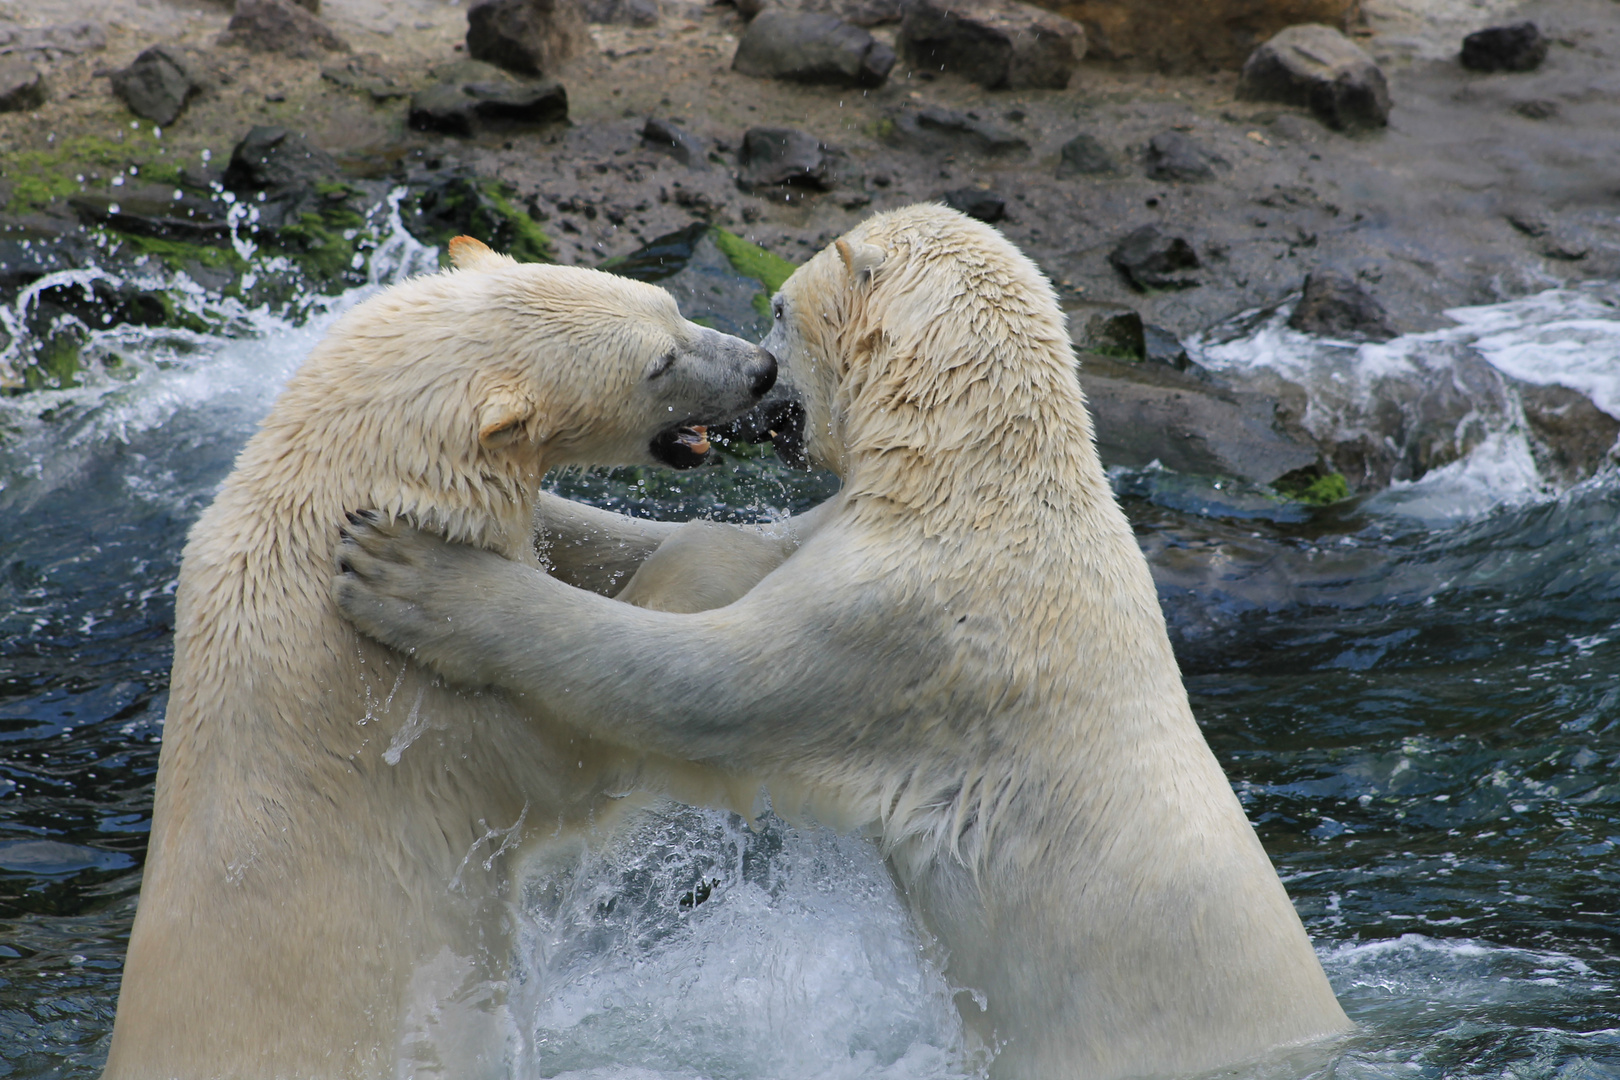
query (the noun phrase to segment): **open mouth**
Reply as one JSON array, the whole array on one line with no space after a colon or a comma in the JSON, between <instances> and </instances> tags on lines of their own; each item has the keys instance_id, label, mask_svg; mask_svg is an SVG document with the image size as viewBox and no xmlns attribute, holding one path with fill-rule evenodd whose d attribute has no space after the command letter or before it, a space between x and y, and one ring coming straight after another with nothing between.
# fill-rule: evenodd
<instances>
[{"instance_id":1,"label":"open mouth","mask_svg":"<svg viewBox=\"0 0 1620 1080\"><path fill-rule=\"evenodd\" d=\"M679 469L691 468L702 464L707 458L711 446L706 425L691 424L678 426L659 432L650 445L650 450L655 459L672 468Z\"/></svg>"}]
</instances>

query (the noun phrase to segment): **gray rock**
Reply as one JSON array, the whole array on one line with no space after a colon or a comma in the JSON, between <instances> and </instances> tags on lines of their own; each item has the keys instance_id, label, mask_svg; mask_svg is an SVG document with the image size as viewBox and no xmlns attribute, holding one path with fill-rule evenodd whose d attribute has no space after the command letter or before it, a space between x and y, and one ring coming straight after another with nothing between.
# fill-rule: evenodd
<instances>
[{"instance_id":1,"label":"gray rock","mask_svg":"<svg viewBox=\"0 0 1620 1080\"><path fill-rule=\"evenodd\" d=\"M946 205L968 216L989 224L997 223L1006 217L1005 199L995 191L975 188L960 188L945 192L940 198Z\"/></svg>"},{"instance_id":2,"label":"gray rock","mask_svg":"<svg viewBox=\"0 0 1620 1080\"><path fill-rule=\"evenodd\" d=\"M805 83L869 88L881 85L894 65L895 53L867 31L831 15L774 9L761 12L749 25L738 44L732 67L743 74Z\"/></svg>"},{"instance_id":3,"label":"gray rock","mask_svg":"<svg viewBox=\"0 0 1620 1080\"><path fill-rule=\"evenodd\" d=\"M1317 269L1306 276L1302 297L1290 316L1288 324L1293 329L1314 335L1354 340L1385 341L1397 336L1381 306L1354 278L1330 269Z\"/></svg>"},{"instance_id":4,"label":"gray rock","mask_svg":"<svg viewBox=\"0 0 1620 1080\"><path fill-rule=\"evenodd\" d=\"M912 0L906 6L897 40L898 52L918 68L953 72L991 89L1065 89L1085 50L1085 34L1079 25L1054 13L1012 0L969 0L953 3L948 0Z\"/></svg>"},{"instance_id":5,"label":"gray rock","mask_svg":"<svg viewBox=\"0 0 1620 1080\"><path fill-rule=\"evenodd\" d=\"M690 168L701 171L708 168L706 148L702 140L667 120L649 117L641 132L643 145L668 154Z\"/></svg>"},{"instance_id":6,"label":"gray rock","mask_svg":"<svg viewBox=\"0 0 1620 1080\"><path fill-rule=\"evenodd\" d=\"M739 166L738 185L746 190L788 185L819 190L832 188L832 165L825 145L813 135L798 129L758 127L746 131L738 156Z\"/></svg>"},{"instance_id":7,"label":"gray rock","mask_svg":"<svg viewBox=\"0 0 1620 1080\"><path fill-rule=\"evenodd\" d=\"M376 54L350 57L343 62L323 68L321 73L323 78L343 88L367 95L374 101L379 103L399 98L409 97L412 92L401 77L387 68Z\"/></svg>"},{"instance_id":8,"label":"gray rock","mask_svg":"<svg viewBox=\"0 0 1620 1080\"><path fill-rule=\"evenodd\" d=\"M0 53L18 53L50 51L75 55L104 49L106 44L105 31L99 23L85 20L64 24L29 29L0 27Z\"/></svg>"},{"instance_id":9,"label":"gray rock","mask_svg":"<svg viewBox=\"0 0 1620 1080\"><path fill-rule=\"evenodd\" d=\"M296 58L314 58L325 52L349 52L350 46L325 23L304 8L287 0L237 0L235 10L225 32L216 40L218 44L239 46L254 52L279 53Z\"/></svg>"},{"instance_id":10,"label":"gray rock","mask_svg":"<svg viewBox=\"0 0 1620 1080\"><path fill-rule=\"evenodd\" d=\"M1151 138L1145 154L1146 173L1150 178L1162 180L1197 181L1211 179L1215 174L1215 166L1227 164L1224 159L1185 134L1173 130L1160 133Z\"/></svg>"},{"instance_id":11,"label":"gray rock","mask_svg":"<svg viewBox=\"0 0 1620 1080\"><path fill-rule=\"evenodd\" d=\"M48 98L48 90L40 73L28 62L13 56L0 56L0 113L32 110L41 107Z\"/></svg>"},{"instance_id":12,"label":"gray rock","mask_svg":"<svg viewBox=\"0 0 1620 1080\"><path fill-rule=\"evenodd\" d=\"M231 230L224 216L225 206L210 199L188 194L177 200L172 186L150 186L143 188L121 190L116 197L100 194L87 193L69 198L69 205L84 224L105 226L122 233L215 246L229 245Z\"/></svg>"},{"instance_id":13,"label":"gray rock","mask_svg":"<svg viewBox=\"0 0 1620 1080\"><path fill-rule=\"evenodd\" d=\"M515 79L496 67L476 61L469 61L435 72L440 81L412 95L407 124L414 129L468 137L483 129L544 125L567 120L568 104L566 89L555 81L533 82Z\"/></svg>"},{"instance_id":14,"label":"gray rock","mask_svg":"<svg viewBox=\"0 0 1620 1080\"><path fill-rule=\"evenodd\" d=\"M1193 366L1185 348L1177 336L1165 328L1152 324L1144 324L1145 361L1163 365L1184 372Z\"/></svg>"},{"instance_id":15,"label":"gray rock","mask_svg":"<svg viewBox=\"0 0 1620 1080\"><path fill-rule=\"evenodd\" d=\"M1103 303L1080 303L1069 308L1068 313L1074 342L1081 350L1129 362L1145 359L1146 345L1143 322L1138 312L1127 306Z\"/></svg>"},{"instance_id":16,"label":"gray rock","mask_svg":"<svg viewBox=\"0 0 1620 1080\"><path fill-rule=\"evenodd\" d=\"M171 124L181 112L189 98L202 89L201 83L192 75L182 52L176 47L160 45L147 48L127 67L114 72L110 79L114 92L134 114L163 126Z\"/></svg>"},{"instance_id":17,"label":"gray rock","mask_svg":"<svg viewBox=\"0 0 1620 1080\"><path fill-rule=\"evenodd\" d=\"M1115 174L1118 170L1118 164L1114 157L1100 141L1088 134L1082 133L1065 143L1061 149L1056 175L1060 179L1082 176Z\"/></svg>"},{"instance_id":18,"label":"gray rock","mask_svg":"<svg viewBox=\"0 0 1620 1080\"><path fill-rule=\"evenodd\" d=\"M1535 385L1513 381L1532 435L1532 450L1541 471L1565 486L1579 482L1616 459L1620 434L1620 421L1599 409L1585 394L1557 385Z\"/></svg>"},{"instance_id":19,"label":"gray rock","mask_svg":"<svg viewBox=\"0 0 1620 1080\"><path fill-rule=\"evenodd\" d=\"M832 14L852 24L866 28L900 22L904 14L906 0L799 0L798 6L800 10Z\"/></svg>"},{"instance_id":20,"label":"gray rock","mask_svg":"<svg viewBox=\"0 0 1620 1080\"><path fill-rule=\"evenodd\" d=\"M1262 393L1216 385L1162 365L1123 363L1097 355L1082 355L1079 374L1093 418L1097 450L1104 464L1140 468L1156 461L1173 471L1194 475L1234 477L1266 485L1293 471L1317 464L1320 450L1307 440L1282 430L1278 423L1278 400Z\"/></svg>"},{"instance_id":21,"label":"gray rock","mask_svg":"<svg viewBox=\"0 0 1620 1080\"><path fill-rule=\"evenodd\" d=\"M554 72L561 64L583 51L591 41L582 5L572 0L482 0L468 10L467 54L473 59L490 63L521 75L538 77Z\"/></svg>"},{"instance_id":22,"label":"gray rock","mask_svg":"<svg viewBox=\"0 0 1620 1080\"><path fill-rule=\"evenodd\" d=\"M310 144L302 135L274 126L254 126L234 149L222 180L227 189L238 193L296 191L312 190L317 184L335 179L340 172L336 161L324 151Z\"/></svg>"},{"instance_id":23,"label":"gray rock","mask_svg":"<svg viewBox=\"0 0 1620 1080\"><path fill-rule=\"evenodd\" d=\"M1316 24L1288 27L1254 50L1243 66L1238 94L1251 99L1276 101L1308 107L1324 123L1337 130L1354 131L1386 126L1391 102L1383 73L1367 54L1334 29Z\"/></svg>"},{"instance_id":24,"label":"gray rock","mask_svg":"<svg viewBox=\"0 0 1620 1080\"><path fill-rule=\"evenodd\" d=\"M656 25L661 17L657 0L586 0L584 7L585 17L588 23L626 25L645 27Z\"/></svg>"},{"instance_id":25,"label":"gray rock","mask_svg":"<svg viewBox=\"0 0 1620 1080\"><path fill-rule=\"evenodd\" d=\"M936 106L928 106L920 109L901 111L891 117L892 126L886 134L889 141L918 152L948 154L963 153L992 158L1019 158L1031 152L1028 143L1015 134L981 121L976 115Z\"/></svg>"},{"instance_id":26,"label":"gray rock","mask_svg":"<svg viewBox=\"0 0 1620 1080\"><path fill-rule=\"evenodd\" d=\"M1492 27L1468 35L1464 38L1459 60L1466 69L1482 72L1523 72L1533 70L1542 63L1548 53L1548 42L1534 22L1525 21L1514 24Z\"/></svg>"},{"instance_id":27,"label":"gray rock","mask_svg":"<svg viewBox=\"0 0 1620 1080\"><path fill-rule=\"evenodd\" d=\"M1109 255L1110 263L1122 273L1131 285L1141 291L1183 289L1197 286L1200 282L1189 273L1201 266L1194 248L1183 238L1166 235L1154 225L1144 225L1126 236Z\"/></svg>"}]
</instances>

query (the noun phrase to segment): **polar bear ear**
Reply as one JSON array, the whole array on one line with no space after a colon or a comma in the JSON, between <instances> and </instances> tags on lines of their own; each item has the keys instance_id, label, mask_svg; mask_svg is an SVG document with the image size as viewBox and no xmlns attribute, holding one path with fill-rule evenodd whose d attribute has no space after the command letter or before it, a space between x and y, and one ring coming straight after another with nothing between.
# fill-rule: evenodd
<instances>
[{"instance_id":1,"label":"polar bear ear","mask_svg":"<svg viewBox=\"0 0 1620 1080\"><path fill-rule=\"evenodd\" d=\"M524 426L535 413L533 399L509 389L500 389L493 393L480 409L478 416L478 430L479 444L483 449L493 451L509 445L524 433Z\"/></svg>"},{"instance_id":2,"label":"polar bear ear","mask_svg":"<svg viewBox=\"0 0 1620 1080\"><path fill-rule=\"evenodd\" d=\"M448 246L448 254L454 267L461 270L486 269L512 261L508 256L501 255L495 252L482 242L471 236L463 235L450 239Z\"/></svg>"},{"instance_id":3,"label":"polar bear ear","mask_svg":"<svg viewBox=\"0 0 1620 1080\"><path fill-rule=\"evenodd\" d=\"M835 247L849 274L852 285L863 286L869 283L876 272L886 260L887 254L884 250L873 245L859 242L853 244L846 240L840 239L835 242Z\"/></svg>"}]
</instances>

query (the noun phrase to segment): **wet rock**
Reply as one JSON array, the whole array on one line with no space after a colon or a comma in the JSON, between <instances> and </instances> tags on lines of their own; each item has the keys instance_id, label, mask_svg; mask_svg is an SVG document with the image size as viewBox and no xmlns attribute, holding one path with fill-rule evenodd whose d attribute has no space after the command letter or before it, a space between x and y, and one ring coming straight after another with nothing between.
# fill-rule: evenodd
<instances>
[{"instance_id":1,"label":"wet rock","mask_svg":"<svg viewBox=\"0 0 1620 1080\"><path fill-rule=\"evenodd\" d=\"M1620 421L1602 411L1583 393L1557 385L1536 385L1514 382L1532 438L1532 448L1539 470L1562 486L1570 486L1617 459L1617 441L1620 437Z\"/></svg>"},{"instance_id":2,"label":"wet rock","mask_svg":"<svg viewBox=\"0 0 1620 1080\"><path fill-rule=\"evenodd\" d=\"M1097 450L1104 464L1140 468L1156 462L1171 470L1193 475L1234 477L1265 484L1318 462L1321 452L1309 440L1287 432L1278 421L1279 400L1262 393L1215 385L1166 366L1126 363L1091 353L1081 356L1079 375L1094 421Z\"/></svg>"},{"instance_id":3,"label":"wet rock","mask_svg":"<svg viewBox=\"0 0 1620 1080\"><path fill-rule=\"evenodd\" d=\"M1460 55L1461 64L1470 70L1482 72L1522 72L1534 70L1542 63L1548 53L1548 42L1534 22L1525 21L1514 24L1487 28L1468 35L1464 39Z\"/></svg>"},{"instance_id":4,"label":"wet rock","mask_svg":"<svg viewBox=\"0 0 1620 1080\"><path fill-rule=\"evenodd\" d=\"M1194 4L1183 0L1040 0L1041 6L1060 11L1086 28L1089 56L1104 60L1123 61L1134 67L1169 72L1237 70L1254 47L1290 25L1311 23L1345 27L1360 18L1360 0L1199 0Z\"/></svg>"},{"instance_id":5,"label":"wet rock","mask_svg":"<svg viewBox=\"0 0 1620 1080\"><path fill-rule=\"evenodd\" d=\"M883 84L895 62L894 51L863 29L831 15L777 9L761 12L749 25L738 45L732 67L743 74L805 83L870 88Z\"/></svg>"},{"instance_id":6,"label":"wet rock","mask_svg":"<svg viewBox=\"0 0 1620 1080\"><path fill-rule=\"evenodd\" d=\"M1197 286L1200 282L1189 273L1201 265L1195 250L1184 238L1166 235L1155 225L1144 225L1126 236L1109 255L1110 262L1134 288L1142 291L1155 290L1183 289Z\"/></svg>"},{"instance_id":7,"label":"wet rock","mask_svg":"<svg viewBox=\"0 0 1620 1080\"><path fill-rule=\"evenodd\" d=\"M656 0L585 0L584 13L587 22L597 24L629 25L639 27L649 27L657 24L661 14Z\"/></svg>"},{"instance_id":8,"label":"wet rock","mask_svg":"<svg viewBox=\"0 0 1620 1080\"><path fill-rule=\"evenodd\" d=\"M739 166L738 185L745 190L782 186L804 187L816 190L829 190L832 186L832 164L825 145L815 136L798 129L758 127L749 129L745 134L738 156Z\"/></svg>"},{"instance_id":9,"label":"wet rock","mask_svg":"<svg viewBox=\"0 0 1620 1080\"><path fill-rule=\"evenodd\" d=\"M1316 25L1290 26L1256 49L1243 65L1238 93L1248 99L1277 101L1308 107L1324 123L1335 130L1356 131L1386 126L1391 102L1383 72L1364 51L1331 27Z\"/></svg>"},{"instance_id":10,"label":"wet rock","mask_svg":"<svg viewBox=\"0 0 1620 1080\"><path fill-rule=\"evenodd\" d=\"M1161 180L1196 181L1213 179L1216 165L1227 165L1224 159L1195 140L1182 133L1173 130L1159 133L1151 138L1145 154L1146 173L1150 178Z\"/></svg>"},{"instance_id":11,"label":"wet rock","mask_svg":"<svg viewBox=\"0 0 1620 1080\"><path fill-rule=\"evenodd\" d=\"M1115 174L1118 170L1118 164L1114 157L1101 142L1091 135L1082 133L1067 141L1061 149L1056 175L1060 179L1082 176Z\"/></svg>"},{"instance_id":12,"label":"wet rock","mask_svg":"<svg viewBox=\"0 0 1620 1080\"><path fill-rule=\"evenodd\" d=\"M904 110L893 115L885 132L889 141L916 152L947 154L965 153L988 158L1018 158L1029 154L1029 144L1017 135L982 121L972 112L965 113L937 106L929 106L920 109Z\"/></svg>"},{"instance_id":13,"label":"wet rock","mask_svg":"<svg viewBox=\"0 0 1620 1080\"><path fill-rule=\"evenodd\" d=\"M105 227L121 233L214 246L229 244L231 233L224 216L224 207L209 199L190 194L174 199L175 188L166 186L120 191L116 197L87 193L69 199L69 205L86 225Z\"/></svg>"},{"instance_id":14,"label":"wet rock","mask_svg":"<svg viewBox=\"0 0 1620 1080\"><path fill-rule=\"evenodd\" d=\"M146 49L127 67L114 72L110 80L114 92L134 114L163 126L170 125L181 112L189 98L202 89L201 83L193 77L181 51L174 47L159 45Z\"/></svg>"},{"instance_id":15,"label":"wet rock","mask_svg":"<svg viewBox=\"0 0 1620 1080\"><path fill-rule=\"evenodd\" d=\"M495 181L481 180L457 169L414 177L407 185L408 193L401 206L401 220L407 230L424 243L442 246L455 236L468 234L521 262L550 261L553 255L551 243L529 214L510 203L508 190Z\"/></svg>"},{"instance_id":16,"label":"wet rock","mask_svg":"<svg viewBox=\"0 0 1620 1080\"><path fill-rule=\"evenodd\" d=\"M1397 336L1382 306L1352 277L1330 269L1317 269L1306 276L1302 297L1289 317L1288 325L1295 330L1318 336L1365 341L1387 341Z\"/></svg>"},{"instance_id":17,"label":"wet rock","mask_svg":"<svg viewBox=\"0 0 1620 1080\"><path fill-rule=\"evenodd\" d=\"M665 119L649 118L641 131L642 145L668 154L683 164L695 170L706 170L708 166L706 148L702 140Z\"/></svg>"},{"instance_id":18,"label":"wet rock","mask_svg":"<svg viewBox=\"0 0 1620 1080\"><path fill-rule=\"evenodd\" d=\"M1074 344L1083 351L1129 362L1142 361L1146 352L1143 321L1136 311L1123 305L1100 303L1079 303L1067 308Z\"/></svg>"},{"instance_id":19,"label":"wet rock","mask_svg":"<svg viewBox=\"0 0 1620 1080\"><path fill-rule=\"evenodd\" d=\"M350 46L324 22L302 7L287 0L238 0L225 32L217 40L217 44L239 46L253 52L282 54L297 58L315 58L326 52L349 52Z\"/></svg>"},{"instance_id":20,"label":"wet rock","mask_svg":"<svg viewBox=\"0 0 1620 1080\"><path fill-rule=\"evenodd\" d=\"M584 50L591 41L582 6L572 0L483 0L468 9L467 54L473 59L487 62L521 75L538 77L554 72L561 64Z\"/></svg>"},{"instance_id":21,"label":"wet rock","mask_svg":"<svg viewBox=\"0 0 1620 1080\"><path fill-rule=\"evenodd\" d=\"M1145 324L1143 328L1145 352L1144 359L1150 363L1160 364L1181 371L1187 371L1192 365L1185 348L1177 336L1165 328L1152 324Z\"/></svg>"},{"instance_id":22,"label":"wet rock","mask_svg":"<svg viewBox=\"0 0 1620 1080\"><path fill-rule=\"evenodd\" d=\"M412 90L374 54L348 58L339 64L324 67L321 73L323 78L343 88L367 95L377 103L411 96Z\"/></svg>"},{"instance_id":23,"label":"wet rock","mask_svg":"<svg viewBox=\"0 0 1620 1080\"><path fill-rule=\"evenodd\" d=\"M567 90L559 83L518 80L492 65L475 61L467 61L435 71L436 83L412 95L407 121L413 129L468 137L480 130L558 123L568 118Z\"/></svg>"},{"instance_id":24,"label":"wet rock","mask_svg":"<svg viewBox=\"0 0 1620 1080\"><path fill-rule=\"evenodd\" d=\"M47 87L40 73L28 62L13 56L0 56L0 113L25 111L38 108L44 104L48 96Z\"/></svg>"},{"instance_id":25,"label":"wet rock","mask_svg":"<svg viewBox=\"0 0 1620 1080\"><path fill-rule=\"evenodd\" d=\"M1066 88L1087 47L1082 27L1061 16L1012 0L969 0L965 3L944 0L913 0L905 8L896 46L909 63L921 69L952 71L989 89Z\"/></svg>"},{"instance_id":26,"label":"wet rock","mask_svg":"<svg viewBox=\"0 0 1620 1080\"><path fill-rule=\"evenodd\" d=\"M254 126L235 147L222 179L227 189L237 193L274 192L293 190L312 190L320 184L335 179L340 172L336 161L324 151L310 144L302 135L275 126Z\"/></svg>"},{"instance_id":27,"label":"wet rock","mask_svg":"<svg viewBox=\"0 0 1620 1080\"><path fill-rule=\"evenodd\" d=\"M975 188L958 188L946 192L940 197L946 205L968 216L989 224L996 223L1006 218L1006 200L995 191Z\"/></svg>"}]
</instances>

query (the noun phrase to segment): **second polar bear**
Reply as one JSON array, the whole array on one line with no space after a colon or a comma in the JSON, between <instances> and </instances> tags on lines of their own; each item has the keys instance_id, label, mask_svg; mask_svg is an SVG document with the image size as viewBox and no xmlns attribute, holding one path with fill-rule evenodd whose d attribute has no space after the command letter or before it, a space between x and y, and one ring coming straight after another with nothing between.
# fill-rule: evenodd
<instances>
[{"instance_id":1,"label":"second polar bear","mask_svg":"<svg viewBox=\"0 0 1620 1080\"><path fill-rule=\"evenodd\" d=\"M603 737L697 762L725 762L771 777L773 796L800 792L812 811L876 831L900 883L942 945L951 982L978 992L961 996L965 1019L997 1050L991 1071L1000 1077L1093 1079L1203 1071L1346 1030L1347 1023L1287 895L1190 711L1149 572L1097 457L1061 311L1040 272L997 232L938 206L878 214L796 272L775 299L776 325L767 341L806 408L809 453L842 477L842 491L817 512L798 545L735 534L770 570L749 590L747 573L712 594L727 606L687 615L640 609L570 587L517 563L410 530L381 526L356 533L337 583L340 607L363 628L463 683L507 687ZM643 565L630 589L656 595L664 556L678 569L693 560L665 550Z\"/></svg>"},{"instance_id":2,"label":"second polar bear","mask_svg":"<svg viewBox=\"0 0 1620 1080\"><path fill-rule=\"evenodd\" d=\"M646 786L700 800L725 797L728 777L610 747L495 695L456 691L403 656L359 637L331 603L330 566L346 508L368 505L535 566L530 527L537 487L547 468L570 463L694 463L695 425L726 419L754 403L774 379L775 361L756 347L685 321L663 290L592 270L517 264L464 237L450 245L458 269L402 283L344 314L292 379L188 539L178 583L173 676L157 780L152 835L105 1075L112 1080L505 1077L509 1064L503 997L514 944L508 909L512 866L536 840L565 839L610 816L624 793Z\"/></svg>"}]
</instances>

